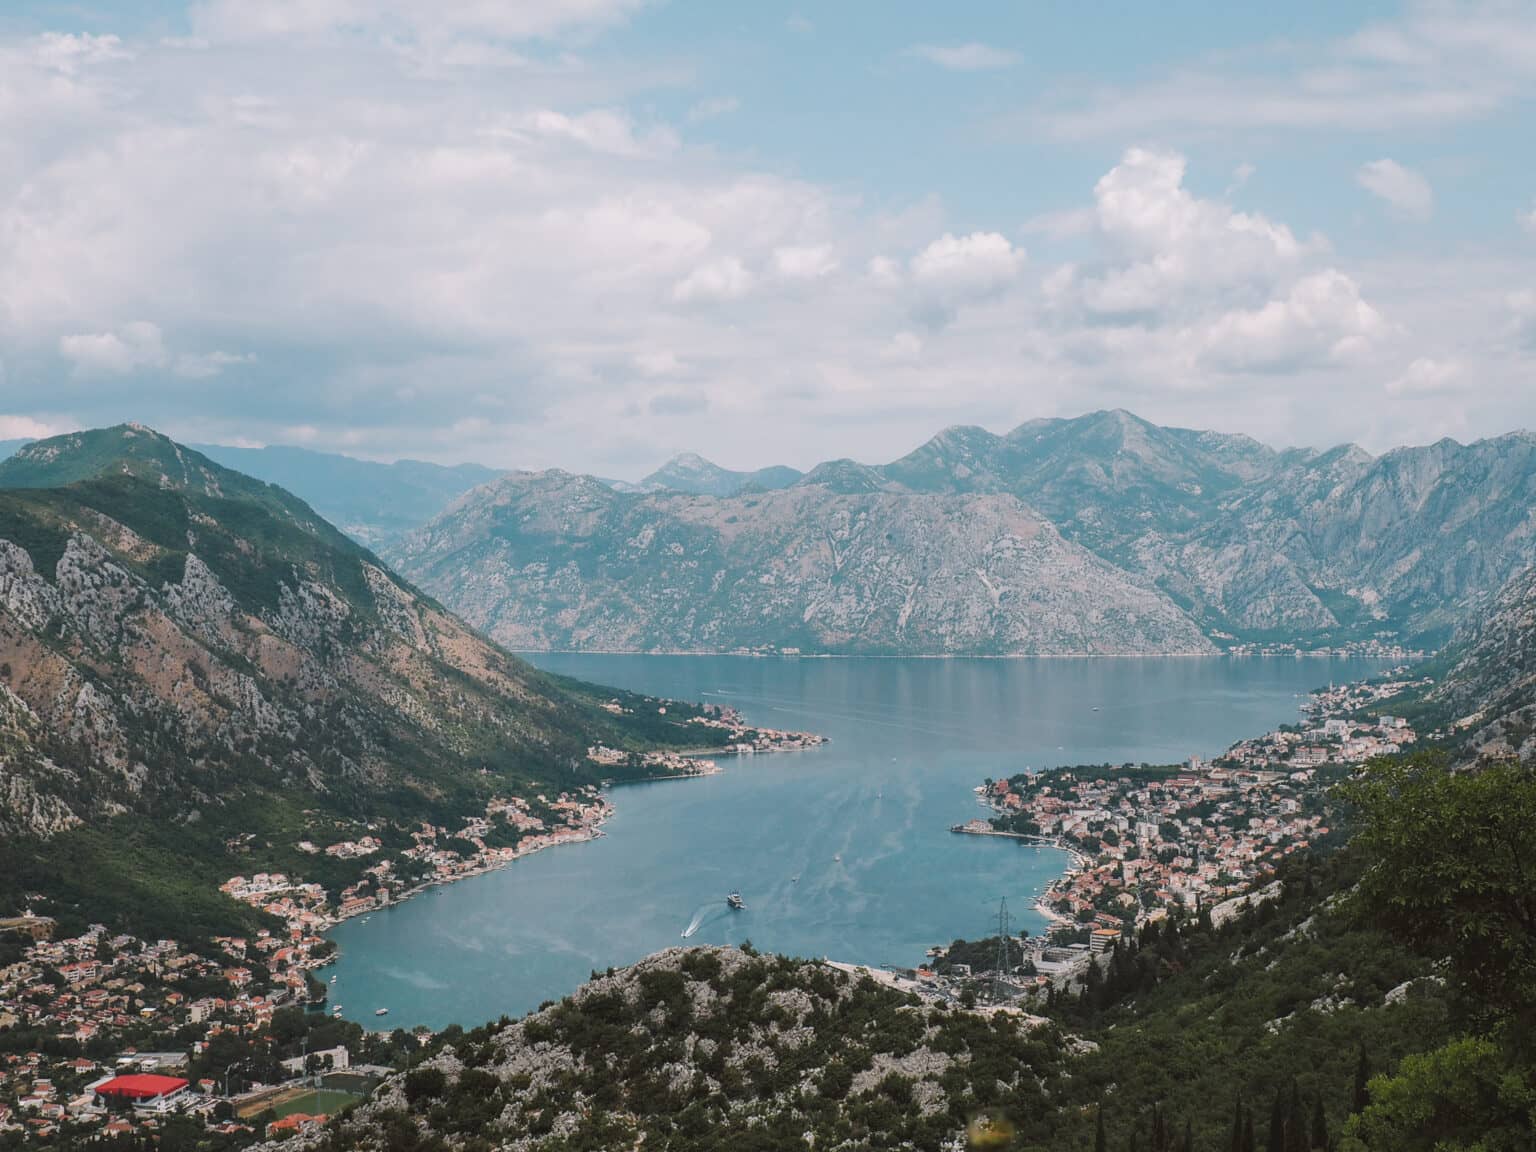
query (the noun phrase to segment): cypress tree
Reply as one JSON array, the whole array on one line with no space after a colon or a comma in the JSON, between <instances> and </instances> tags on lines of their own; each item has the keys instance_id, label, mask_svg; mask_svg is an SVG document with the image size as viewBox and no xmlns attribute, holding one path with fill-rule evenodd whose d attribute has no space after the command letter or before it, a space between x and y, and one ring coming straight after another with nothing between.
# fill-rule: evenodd
<instances>
[{"instance_id":1,"label":"cypress tree","mask_svg":"<svg viewBox=\"0 0 1536 1152\"><path fill-rule=\"evenodd\" d=\"M1107 1139L1102 1105L1100 1105L1097 1112L1096 1130L1094 1146L1095 1152L1107 1152Z\"/></svg>"},{"instance_id":2,"label":"cypress tree","mask_svg":"<svg viewBox=\"0 0 1536 1152\"><path fill-rule=\"evenodd\" d=\"M1272 1105L1266 1152L1287 1152L1285 1140L1286 1101L1282 1090L1277 1089L1274 1101Z\"/></svg>"},{"instance_id":3,"label":"cypress tree","mask_svg":"<svg viewBox=\"0 0 1536 1152\"><path fill-rule=\"evenodd\" d=\"M1308 1127L1307 1118L1297 1082L1293 1078L1291 1095L1286 1122L1286 1152L1309 1152Z\"/></svg>"},{"instance_id":4,"label":"cypress tree","mask_svg":"<svg viewBox=\"0 0 1536 1152\"><path fill-rule=\"evenodd\" d=\"M1329 1136L1321 1092L1315 1098L1311 1126L1311 1149L1326 1152L1329 1147Z\"/></svg>"},{"instance_id":5,"label":"cypress tree","mask_svg":"<svg viewBox=\"0 0 1536 1152\"><path fill-rule=\"evenodd\" d=\"M1351 1104L1351 1115L1357 1115L1364 1111L1370 1102L1368 1083L1370 1078L1370 1067L1368 1055L1363 1041L1360 1047L1354 1082Z\"/></svg>"}]
</instances>

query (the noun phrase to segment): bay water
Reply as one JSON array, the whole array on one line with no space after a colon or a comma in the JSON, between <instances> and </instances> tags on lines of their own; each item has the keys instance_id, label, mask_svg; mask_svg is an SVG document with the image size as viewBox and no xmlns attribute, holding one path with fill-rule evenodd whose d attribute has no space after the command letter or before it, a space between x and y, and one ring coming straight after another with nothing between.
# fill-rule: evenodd
<instances>
[{"instance_id":1,"label":"bay water","mask_svg":"<svg viewBox=\"0 0 1536 1152\"><path fill-rule=\"evenodd\" d=\"M756 725L822 732L831 743L803 752L720 759L720 775L615 788L616 814L596 841L544 850L498 871L435 889L332 931L340 951L330 1000L367 1027L471 1026L505 1014L516 1016L570 992L593 971L630 963L662 948L686 944L753 942L759 949L873 965L915 966L930 945L995 934L999 899L1007 898L1014 930L1044 928L1032 899L1066 867L1061 851L949 832L951 825L986 813L971 790L985 779L1064 764L1174 761L1215 755L1236 740L1294 720L1306 693L1319 686L1368 676L1385 666L1376 661L1308 657L948 660L779 658L541 654L528 658L551 671L650 694L733 705ZM732 912L724 898L739 889L747 908Z\"/></svg>"}]
</instances>

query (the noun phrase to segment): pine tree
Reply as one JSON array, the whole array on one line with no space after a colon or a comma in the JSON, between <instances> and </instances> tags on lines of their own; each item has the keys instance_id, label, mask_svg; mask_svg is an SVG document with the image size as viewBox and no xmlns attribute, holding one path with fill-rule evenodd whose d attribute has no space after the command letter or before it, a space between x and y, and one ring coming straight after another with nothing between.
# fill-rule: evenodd
<instances>
[{"instance_id":1,"label":"pine tree","mask_svg":"<svg viewBox=\"0 0 1536 1152\"><path fill-rule=\"evenodd\" d=\"M1187 1118L1186 1121L1181 1148L1181 1152L1193 1152L1192 1124Z\"/></svg>"},{"instance_id":2,"label":"pine tree","mask_svg":"<svg viewBox=\"0 0 1536 1152\"><path fill-rule=\"evenodd\" d=\"M1321 1091L1314 1099L1314 1106L1311 1124L1311 1149L1327 1152L1330 1142Z\"/></svg>"},{"instance_id":3,"label":"pine tree","mask_svg":"<svg viewBox=\"0 0 1536 1152\"><path fill-rule=\"evenodd\" d=\"M1158 1105L1154 1103L1152 1117L1152 1152L1169 1152L1168 1145L1168 1134L1164 1117Z\"/></svg>"},{"instance_id":4,"label":"pine tree","mask_svg":"<svg viewBox=\"0 0 1536 1152\"><path fill-rule=\"evenodd\" d=\"M1245 1117L1242 1152L1257 1152L1253 1112L1248 1112Z\"/></svg>"},{"instance_id":5,"label":"pine tree","mask_svg":"<svg viewBox=\"0 0 1536 1152\"><path fill-rule=\"evenodd\" d=\"M1364 1111L1370 1102L1368 1083L1370 1078L1370 1066L1365 1044L1361 1043L1354 1081L1351 1105L1351 1115L1357 1115Z\"/></svg>"},{"instance_id":6,"label":"pine tree","mask_svg":"<svg viewBox=\"0 0 1536 1152\"><path fill-rule=\"evenodd\" d=\"M1107 1139L1102 1105L1099 1106L1097 1114L1096 1129L1094 1148L1095 1152L1107 1152Z\"/></svg>"},{"instance_id":7,"label":"pine tree","mask_svg":"<svg viewBox=\"0 0 1536 1152\"><path fill-rule=\"evenodd\" d=\"M1244 1115L1244 1108L1240 1097L1235 1104L1232 1127L1229 1145L1229 1152L1244 1152L1243 1143Z\"/></svg>"}]
</instances>

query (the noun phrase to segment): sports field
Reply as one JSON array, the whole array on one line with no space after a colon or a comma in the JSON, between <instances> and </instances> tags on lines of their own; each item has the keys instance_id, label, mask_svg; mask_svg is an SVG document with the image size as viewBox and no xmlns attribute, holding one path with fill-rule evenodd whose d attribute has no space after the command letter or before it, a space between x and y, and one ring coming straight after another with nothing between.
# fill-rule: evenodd
<instances>
[{"instance_id":1,"label":"sports field","mask_svg":"<svg viewBox=\"0 0 1536 1152\"><path fill-rule=\"evenodd\" d=\"M301 1087L266 1096L257 1101L252 1101L239 1109L240 1118L249 1118L270 1110L279 1118L298 1113L317 1115L335 1116L347 1106L363 1098L351 1093L329 1089L317 1089Z\"/></svg>"}]
</instances>

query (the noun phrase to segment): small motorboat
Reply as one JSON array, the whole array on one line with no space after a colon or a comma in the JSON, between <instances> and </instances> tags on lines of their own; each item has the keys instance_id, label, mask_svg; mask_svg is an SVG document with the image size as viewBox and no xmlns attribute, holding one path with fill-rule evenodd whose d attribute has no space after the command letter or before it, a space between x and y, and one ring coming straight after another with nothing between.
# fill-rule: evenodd
<instances>
[{"instance_id":1,"label":"small motorboat","mask_svg":"<svg viewBox=\"0 0 1536 1152\"><path fill-rule=\"evenodd\" d=\"M380 1017L387 1015L389 1012L389 1008L377 1008L374 1014Z\"/></svg>"},{"instance_id":2,"label":"small motorboat","mask_svg":"<svg viewBox=\"0 0 1536 1152\"><path fill-rule=\"evenodd\" d=\"M745 907L743 899L739 891L733 891L726 896L726 901L729 907L734 910L743 910Z\"/></svg>"}]
</instances>

